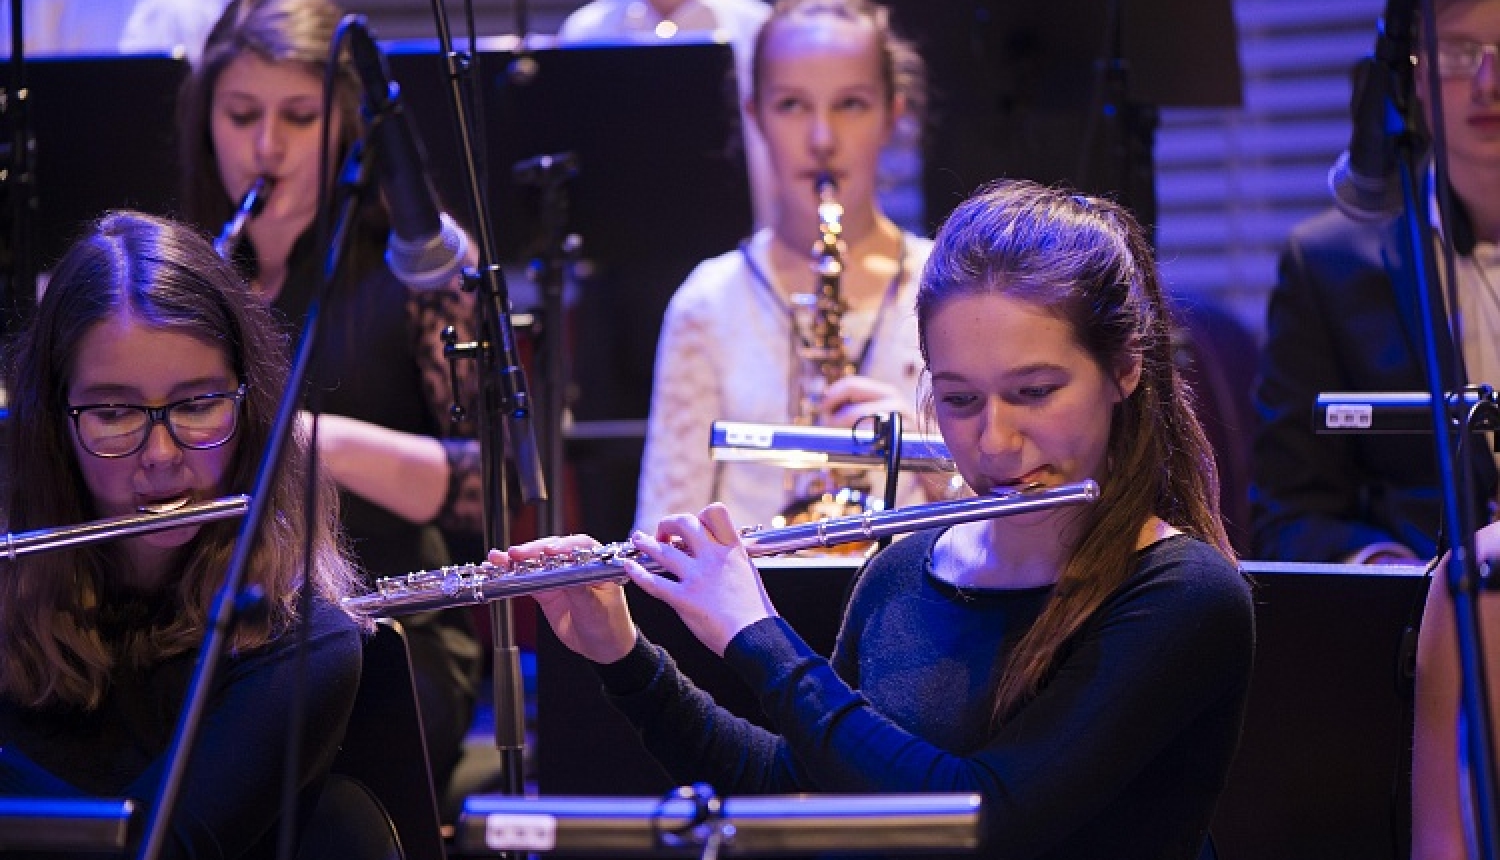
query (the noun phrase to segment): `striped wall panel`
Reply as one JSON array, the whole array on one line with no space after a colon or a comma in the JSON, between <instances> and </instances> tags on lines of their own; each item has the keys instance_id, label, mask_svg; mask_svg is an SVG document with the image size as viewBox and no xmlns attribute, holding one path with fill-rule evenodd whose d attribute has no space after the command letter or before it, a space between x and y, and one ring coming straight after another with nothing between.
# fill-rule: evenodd
<instances>
[{"instance_id":1,"label":"striped wall panel","mask_svg":"<svg viewBox=\"0 0 1500 860\"><path fill-rule=\"evenodd\" d=\"M1376 0L1235 0L1244 87L1244 106L1233 109L1165 109L1156 147L1159 212L1158 236L1163 269L1175 293L1213 298L1228 307L1257 334L1262 333L1265 298L1274 281L1276 254L1292 225L1329 205L1325 178L1329 166L1348 142L1348 68L1374 45L1374 23L1384 5Z\"/></svg>"},{"instance_id":2,"label":"striped wall panel","mask_svg":"<svg viewBox=\"0 0 1500 860\"><path fill-rule=\"evenodd\" d=\"M1293 224L1328 205L1324 175L1348 140L1348 67L1370 49L1382 0L1234 0L1244 86L1244 106L1236 109L1165 109L1156 145L1159 214L1158 235L1163 267L1174 292L1222 301L1256 333L1262 330L1265 298L1274 278L1275 254ZM349 0L351 6L369 15L382 38L430 38L435 34L430 4L424 0ZM534 32L551 33L580 0L531 0L529 25ZM482 36L514 31L514 2L475 3ZM456 31L461 32L461 2L447 0Z\"/></svg>"}]
</instances>

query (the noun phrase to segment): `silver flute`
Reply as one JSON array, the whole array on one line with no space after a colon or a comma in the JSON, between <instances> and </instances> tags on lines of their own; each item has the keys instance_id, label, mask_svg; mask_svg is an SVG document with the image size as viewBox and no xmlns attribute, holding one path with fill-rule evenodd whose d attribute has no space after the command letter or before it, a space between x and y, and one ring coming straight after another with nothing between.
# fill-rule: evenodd
<instances>
[{"instance_id":1,"label":"silver flute","mask_svg":"<svg viewBox=\"0 0 1500 860\"><path fill-rule=\"evenodd\" d=\"M625 581L624 562L632 559L654 573L664 570L626 541L548 556L502 568L487 562L446 567L377 580L373 593L343 599L344 607L377 617L490 602L578 585ZM741 539L750 557L762 557L853 542L872 541L902 533L1092 502L1100 496L1097 482L1087 480L1045 489L1013 491L917 505L881 512L870 512L773 529L751 527L741 531Z\"/></svg>"},{"instance_id":2,"label":"silver flute","mask_svg":"<svg viewBox=\"0 0 1500 860\"><path fill-rule=\"evenodd\" d=\"M213 243L214 250L222 259L230 260L239 243L243 231L249 220L259 215L266 204L272 185L271 179L260 175L251 185Z\"/></svg>"},{"instance_id":3,"label":"silver flute","mask_svg":"<svg viewBox=\"0 0 1500 860\"><path fill-rule=\"evenodd\" d=\"M102 519L83 524L51 528L19 533L7 533L0 537L0 556L13 561L23 555L89 544L244 515L248 510L249 496L235 495L211 501L186 505L176 510L164 512L143 512Z\"/></svg>"}]
</instances>

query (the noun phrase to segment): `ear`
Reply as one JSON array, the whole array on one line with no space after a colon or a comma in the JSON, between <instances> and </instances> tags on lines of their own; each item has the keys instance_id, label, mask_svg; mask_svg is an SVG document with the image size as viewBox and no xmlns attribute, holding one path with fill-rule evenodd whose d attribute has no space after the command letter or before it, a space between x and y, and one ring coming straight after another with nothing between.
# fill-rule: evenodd
<instances>
[{"instance_id":1,"label":"ear","mask_svg":"<svg viewBox=\"0 0 1500 860\"><path fill-rule=\"evenodd\" d=\"M1143 361L1141 355L1133 350L1130 357L1117 368L1114 375L1119 395L1116 403L1129 398L1139 385L1143 371Z\"/></svg>"},{"instance_id":2,"label":"ear","mask_svg":"<svg viewBox=\"0 0 1500 860\"><path fill-rule=\"evenodd\" d=\"M758 98L757 94L753 92L745 97L742 104L743 113L755 126L756 132L764 136L759 107Z\"/></svg>"},{"instance_id":3,"label":"ear","mask_svg":"<svg viewBox=\"0 0 1500 860\"><path fill-rule=\"evenodd\" d=\"M886 125L886 133L888 137L893 132L897 125L906 115L908 111L908 105L906 95L900 92L893 94L890 102Z\"/></svg>"}]
</instances>

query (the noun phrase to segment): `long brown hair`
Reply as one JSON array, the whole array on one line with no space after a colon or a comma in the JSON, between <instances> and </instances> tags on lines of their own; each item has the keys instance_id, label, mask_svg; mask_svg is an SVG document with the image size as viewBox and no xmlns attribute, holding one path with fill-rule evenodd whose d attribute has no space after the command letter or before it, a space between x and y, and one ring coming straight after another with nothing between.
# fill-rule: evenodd
<instances>
[{"instance_id":1,"label":"long brown hair","mask_svg":"<svg viewBox=\"0 0 1500 860\"><path fill-rule=\"evenodd\" d=\"M1218 476L1211 448L1192 408L1191 393L1171 362L1171 315L1144 231L1126 210L1110 201L1020 181L990 184L954 210L939 232L920 286L916 304L923 357L927 357L926 325L944 303L956 297L980 294L1006 295L1044 308L1069 323L1075 340L1105 372L1141 361L1141 378L1133 393L1113 407L1101 499L1083 512L1081 536L1040 616L1020 641L1003 669L994 704L994 720L1004 722L1046 682L1064 645L1129 577L1140 531L1153 515L1234 557L1218 510Z\"/></svg>"},{"instance_id":2,"label":"long brown hair","mask_svg":"<svg viewBox=\"0 0 1500 860\"><path fill-rule=\"evenodd\" d=\"M332 39L342 17L342 9L327 0L235 0L228 5L206 39L201 59L183 84L178 101L178 119L181 193L184 218L201 228L215 230L229 218L237 201L230 199L218 167L211 129L213 94L219 78L229 64L243 55L252 55L269 64L296 66L321 80L327 70ZM333 106L340 137L331 143L335 159L342 159L356 140L360 130L359 83L350 63L340 62Z\"/></svg>"},{"instance_id":3,"label":"long brown hair","mask_svg":"<svg viewBox=\"0 0 1500 860\"><path fill-rule=\"evenodd\" d=\"M123 314L152 327L219 345L247 392L236 434L239 439L224 480L230 493L249 493L268 440L287 373L287 344L263 303L256 299L202 235L183 225L134 212L106 214L60 261L29 327L12 346L6 368L13 436L9 459L10 489L4 515L6 529L17 531L77 524L99 517L70 442L66 398L80 340L96 325ZM99 631L99 609L123 560L115 544L101 544L22 557L0 576L0 693L30 707L57 704L88 708L99 704L116 664L143 666L197 646L233 550L239 523L223 522L203 526L188 546L185 560L168 585L178 607L171 617L129 634L122 643L106 643ZM232 644L236 650L255 648L277 636L296 620L296 590L303 577L307 441L297 434L272 492L271 515L259 537L246 574L246 585L260 585L271 606L267 618L240 623ZM332 601L352 591L357 577L340 544L336 491L326 479L318 489L312 575L319 594Z\"/></svg>"}]
</instances>

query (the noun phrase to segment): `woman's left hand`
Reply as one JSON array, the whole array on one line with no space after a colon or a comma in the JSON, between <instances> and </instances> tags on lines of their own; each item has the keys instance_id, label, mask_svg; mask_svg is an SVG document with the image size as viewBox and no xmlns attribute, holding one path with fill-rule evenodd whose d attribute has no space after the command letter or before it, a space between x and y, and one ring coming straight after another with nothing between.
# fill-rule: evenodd
<instances>
[{"instance_id":1,"label":"woman's left hand","mask_svg":"<svg viewBox=\"0 0 1500 860\"><path fill-rule=\"evenodd\" d=\"M655 538L638 531L631 536L635 547L666 570L666 574L653 574L634 562L626 562L627 573L642 590L672 607L695 637L717 655L722 656L730 640L746 626L777 614L724 506L716 502L703 509L698 516L676 515L661 520Z\"/></svg>"},{"instance_id":2,"label":"woman's left hand","mask_svg":"<svg viewBox=\"0 0 1500 860\"><path fill-rule=\"evenodd\" d=\"M842 378L831 384L825 392L821 407L823 420L826 426L850 427L860 420L870 415L897 412L910 416L913 406L910 395L904 395L893 385L868 376L855 375Z\"/></svg>"}]
</instances>

